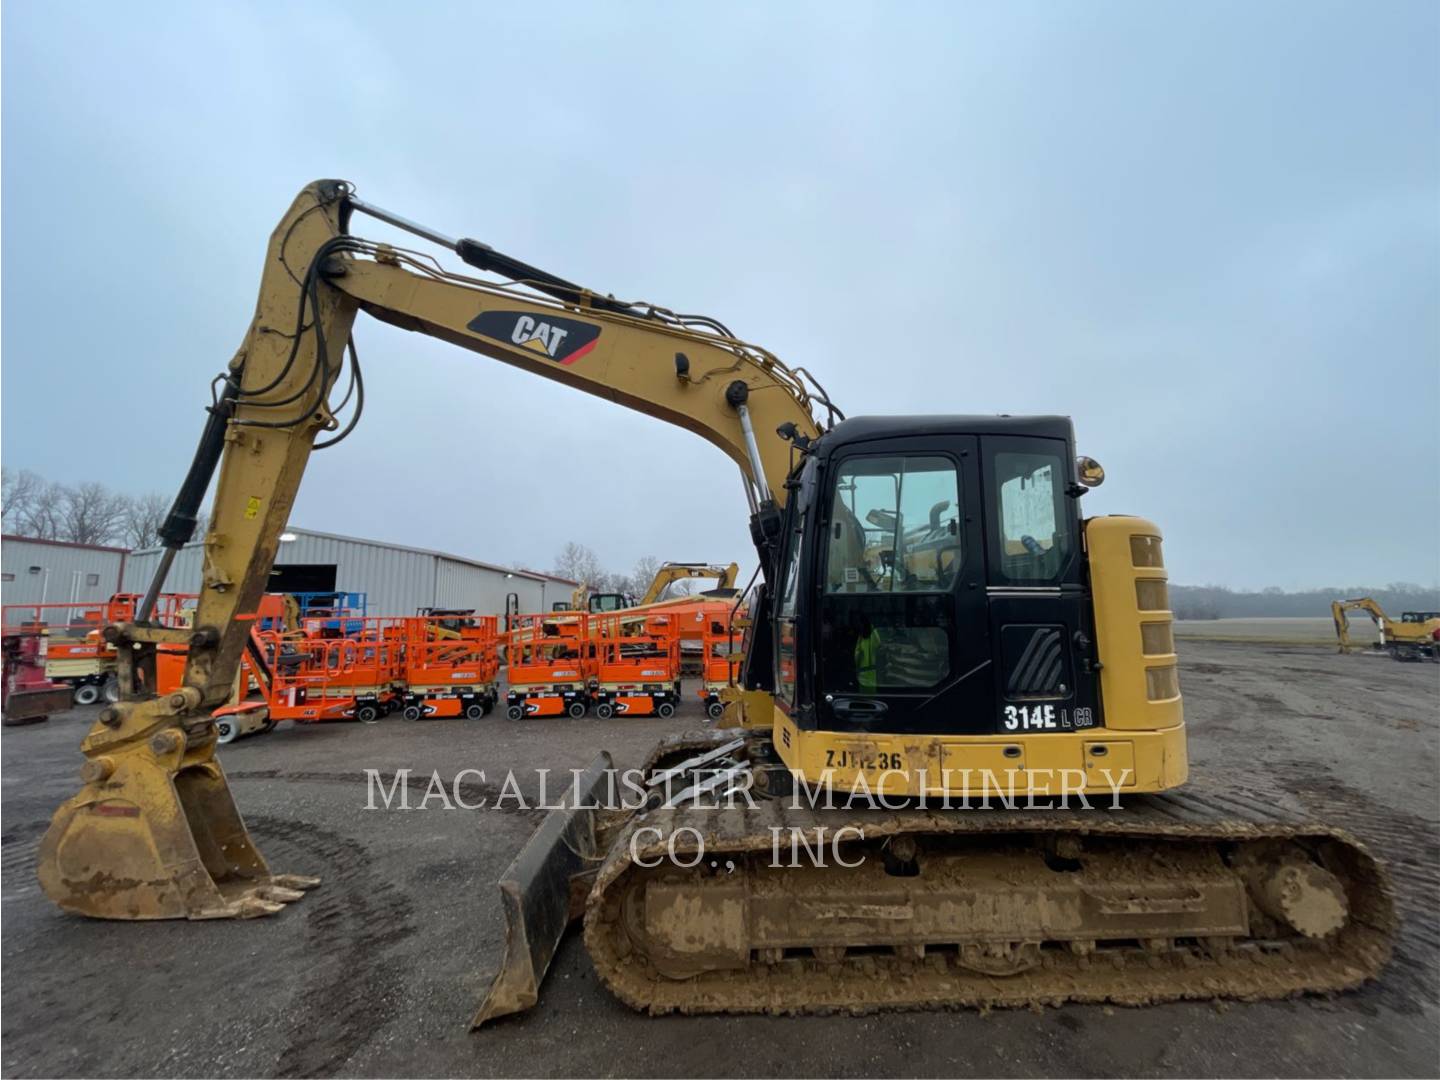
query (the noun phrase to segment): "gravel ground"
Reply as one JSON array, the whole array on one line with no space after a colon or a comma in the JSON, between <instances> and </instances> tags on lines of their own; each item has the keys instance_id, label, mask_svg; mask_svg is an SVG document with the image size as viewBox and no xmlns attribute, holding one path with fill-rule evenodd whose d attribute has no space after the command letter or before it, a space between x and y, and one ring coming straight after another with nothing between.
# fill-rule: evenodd
<instances>
[{"instance_id":1,"label":"gravel ground","mask_svg":"<svg viewBox=\"0 0 1440 1080\"><path fill-rule=\"evenodd\" d=\"M488 774L583 767L602 746L623 766L636 765L660 735L699 723L693 698L673 721L435 722L291 727L221 748L239 805L274 869L321 875L324 885L278 917L244 922L115 924L64 916L44 899L33 877L35 847L54 806L74 791L89 709L3 732L3 837L3 992L0 1052L4 1075L680 1075L1253 1075L1430 1076L1440 1071L1440 939L1434 912L1440 884L1440 666L1309 649L1184 642L1182 656L1193 771L1228 769L1284 790L1314 812L1353 831L1389 860L1405 920L1396 956L1380 981L1350 995L1248 1005L1174 1004L1139 1010L1075 1006L1032 1012L909 1013L860 1017L646 1017L628 1011L599 986L576 933L562 944L536 1009L472 1036L466 1025L501 957L503 930L494 884L541 815L537 812L366 811L365 767L449 776L469 766Z\"/></svg>"},{"instance_id":2,"label":"gravel ground","mask_svg":"<svg viewBox=\"0 0 1440 1080\"><path fill-rule=\"evenodd\" d=\"M1301 644L1310 643L1336 645L1336 633L1333 620L1328 617L1273 617L1269 618L1229 618L1206 620L1176 620L1175 633L1179 639L1227 640L1254 638ZM1373 622L1367 617L1350 619L1350 633L1353 644L1358 648L1366 648L1377 639Z\"/></svg>"}]
</instances>

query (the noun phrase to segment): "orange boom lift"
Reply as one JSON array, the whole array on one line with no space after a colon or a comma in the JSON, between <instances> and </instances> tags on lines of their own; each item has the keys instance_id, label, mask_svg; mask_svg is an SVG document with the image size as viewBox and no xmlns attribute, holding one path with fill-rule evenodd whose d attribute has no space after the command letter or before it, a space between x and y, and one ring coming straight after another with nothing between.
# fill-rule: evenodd
<instances>
[{"instance_id":1,"label":"orange boom lift","mask_svg":"<svg viewBox=\"0 0 1440 1080\"><path fill-rule=\"evenodd\" d=\"M244 657L268 705L271 720L293 720L300 723L348 719L372 723L401 706L404 662L404 627L401 618L370 618L346 620L359 626L352 637L289 637L272 630L252 630L251 644Z\"/></svg>"}]
</instances>

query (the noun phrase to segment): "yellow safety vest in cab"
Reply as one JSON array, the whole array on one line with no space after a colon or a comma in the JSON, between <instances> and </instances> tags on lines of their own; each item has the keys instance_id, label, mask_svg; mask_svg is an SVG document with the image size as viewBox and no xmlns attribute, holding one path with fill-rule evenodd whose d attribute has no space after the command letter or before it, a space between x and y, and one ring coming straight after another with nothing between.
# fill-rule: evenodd
<instances>
[{"instance_id":1,"label":"yellow safety vest in cab","mask_svg":"<svg viewBox=\"0 0 1440 1080\"><path fill-rule=\"evenodd\" d=\"M878 631L872 629L868 635L858 636L854 651L857 685L858 690L863 693L874 693L878 685L876 676L878 653L880 642Z\"/></svg>"}]
</instances>

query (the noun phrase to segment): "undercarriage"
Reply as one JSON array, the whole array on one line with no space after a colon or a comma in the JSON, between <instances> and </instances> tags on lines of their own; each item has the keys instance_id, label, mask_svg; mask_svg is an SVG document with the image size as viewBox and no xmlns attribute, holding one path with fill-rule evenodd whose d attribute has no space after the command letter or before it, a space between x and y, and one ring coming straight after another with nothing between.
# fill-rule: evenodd
<instances>
[{"instance_id":1,"label":"undercarriage","mask_svg":"<svg viewBox=\"0 0 1440 1080\"><path fill-rule=\"evenodd\" d=\"M821 792L763 797L764 745L733 731L711 731L667 739L650 757L643 802L619 783L603 758L581 779L579 808L555 811L507 874L508 956L476 1022L530 1005L567 919L583 915L586 948L603 983L629 1006L652 1013L749 1012L792 1013L1104 1002L1133 1005L1192 998L1258 999L1350 989L1377 975L1388 959L1395 923L1390 885L1382 867L1354 838L1326 824L1297 819L1265 793L1187 787L1184 792L1033 811L990 802L948 809L935 799L890 811ZM548 903L549 920L529 918Z\"/></svg>"}]
</instances>

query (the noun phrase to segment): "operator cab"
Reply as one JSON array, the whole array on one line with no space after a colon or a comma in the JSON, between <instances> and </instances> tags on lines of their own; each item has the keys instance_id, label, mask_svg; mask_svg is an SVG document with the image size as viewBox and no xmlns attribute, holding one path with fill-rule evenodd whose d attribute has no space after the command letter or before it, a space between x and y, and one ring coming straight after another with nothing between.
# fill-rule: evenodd
<instances>
[{"instance_id":1,"label":"operator cab","mask_svg":"<svg viewBox=\"0 0 1440 1080\"><path fill-rule=\"evenodd\" d=\"M1068 417L959 417L851 418L824 435L808 452L788 505L775 603L775 699L802 729L972 735L1075 731L1102 723L1083 543L1073 430Z\"/></svg>"},{"instance_id":2,"label":"operator cab","mask_svg":"<svg viewBox=\"0 0 1440 1080\"><path fill-rule=\"evenodd\" d=\"M589 596L586 609L593 614L600 614L628 609L634 605L633 599L625 593L612 592L614 593L594 593Z\"/></svg>"}]
</instances>

